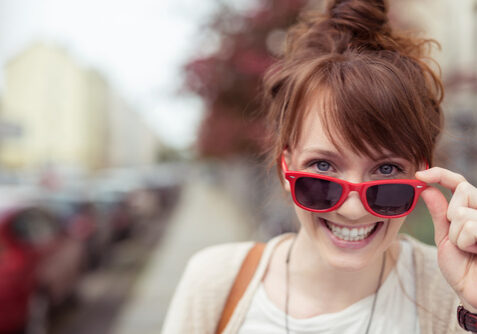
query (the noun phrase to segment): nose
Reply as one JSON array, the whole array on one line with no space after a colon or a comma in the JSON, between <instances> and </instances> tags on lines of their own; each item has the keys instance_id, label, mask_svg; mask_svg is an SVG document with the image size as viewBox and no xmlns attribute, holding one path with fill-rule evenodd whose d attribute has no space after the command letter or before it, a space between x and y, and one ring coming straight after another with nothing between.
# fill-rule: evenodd
<instances>
[{"instance_id":1,"label":"nose","mask_svg":"<svg viewBox=\"0 0 477 334\"><path fill-rule=\"evenodd\" d=\"M356 221L370 214L366 209L363 204L359 196L358 192L354 191L351 191L346 199L341 206L337 208L336 213L343 217L347 220L352 221Z\"/></svg>"}]
</instances>

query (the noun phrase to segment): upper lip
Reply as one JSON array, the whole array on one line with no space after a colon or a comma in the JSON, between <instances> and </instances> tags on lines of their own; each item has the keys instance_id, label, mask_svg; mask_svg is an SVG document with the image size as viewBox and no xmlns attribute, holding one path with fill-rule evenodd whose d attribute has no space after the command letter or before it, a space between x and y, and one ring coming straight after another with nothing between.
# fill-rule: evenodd
<instances>
[{"instance_id":1,"label":"upper lip","mask_svg":"<svg viewBox=\"0 0 477 334\"><path fill-rule=\"evenodd\" d=\"M382 221L364 224L358 224L348 225L340 223L337 223L333 221L328 220L324 218L319 218L327 222L329 222L335 225L342 227L351 228L349 229L358 228L364 228L373 226L380 222Z\"/></svg>"}]
</instances>

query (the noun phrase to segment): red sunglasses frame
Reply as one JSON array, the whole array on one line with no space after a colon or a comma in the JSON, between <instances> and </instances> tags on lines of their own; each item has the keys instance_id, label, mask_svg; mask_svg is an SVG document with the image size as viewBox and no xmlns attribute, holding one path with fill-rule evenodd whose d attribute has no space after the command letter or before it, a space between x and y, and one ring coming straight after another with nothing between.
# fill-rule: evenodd
<instances>
[{"instance_id":1,"label":"red sunglasses frame","mask_svg":"<svg viewBox=\"0 0 477 334\"><path fill-rule=\"evenodd\" d=\"M414 208L422 191L428 187L427 183L414 179L394 179L370 181L359 183L352 183L344 180L329 176L315 173L305 172L289 171L284 158L282 155L282 168L285 174L285 177L290 184L292 197L296 205L303 209L308 211L321 213L333 211L340 207L347 198L351 191L357 191L362 203L366 210L377 217L386 218L398 218L408 215ZM382 215L372 210L367 201L366 196L366 192L369 187L384 184L405 184L413 187L415 193L412 205L410 207L406 212L398 215ZM336 204L330 208L321 210L308 208L299 203L295 195L295 185L297 180L302 177L308 177L330 181L339 184L343 190L340 198Z\"/></svg>"}]
</instances>

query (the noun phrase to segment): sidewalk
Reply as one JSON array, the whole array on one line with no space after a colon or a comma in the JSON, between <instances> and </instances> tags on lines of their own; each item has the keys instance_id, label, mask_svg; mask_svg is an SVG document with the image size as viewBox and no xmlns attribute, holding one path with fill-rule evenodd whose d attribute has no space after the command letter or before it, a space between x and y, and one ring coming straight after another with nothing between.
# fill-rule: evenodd
<instances>
[{"instance_id":1,"label":"sidewalk","mask_svg":"<svg viewBox=\"0 0 477 334\"><path fill-rule=\"evenodd\" d=\"M186 183L180 202L172 216L164 235L150 259L147 267L141 275L134 289L130 300L122 310L111 333L116 334L145 334L159 333L170 301L187 261L194 252L207 246L225 242L249 240L251 235L250 227L252 226L251 217L237 207L229 196L210 185L197 181Z\"/></svg>"}]
</instances>

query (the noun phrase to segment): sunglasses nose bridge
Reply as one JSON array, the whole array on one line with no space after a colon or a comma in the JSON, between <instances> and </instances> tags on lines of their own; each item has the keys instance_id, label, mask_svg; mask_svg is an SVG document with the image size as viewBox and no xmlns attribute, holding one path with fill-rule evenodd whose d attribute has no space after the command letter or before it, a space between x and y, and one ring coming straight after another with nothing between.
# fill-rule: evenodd
<instances>
[{"instance_id":1,"label":"sunglasses nose bridge","mask_svg":"<svg viewBox=\"0 0 477 334\"><path fill-rule=\"evenodd\" d=\"M362 193L365 188L365 185L357 183L346 182L344 185L345 190L344 190L339 207L336 209L338 214L350 220L359 220L364 216L369 214L367 207L364 202L363 198ZM357 193L351 196L351 192L355 192Z\"/></svg>"},{"instance_id":2,"label":"sunglasses nose bridge","mask_svg":"<svg viewBox=\"0 0 477 334\"><path fill-rule=\"evenodd\" d=\"M348 197L349 197L351 192L357 192L358 197L362 200L360 201L363 202L363 189L365 188L365 184L359 183L345 182L344 186L344 190L342 196L342 200L341 204L346 201Z\"/></svg>"},{"instance_id":3,"label":"sunglasses nose bridge","mask_svg":"<svg viewBox=\"0 0 477 334\"><path fill-rule=\"evenodd\" d=\"M348 185L348 192L350 192L355 191L359 193L357 194L361 194L364 187L364 184L360 183L350 183L350 182L346 185Z\"/></svg>"}]
</instances>

